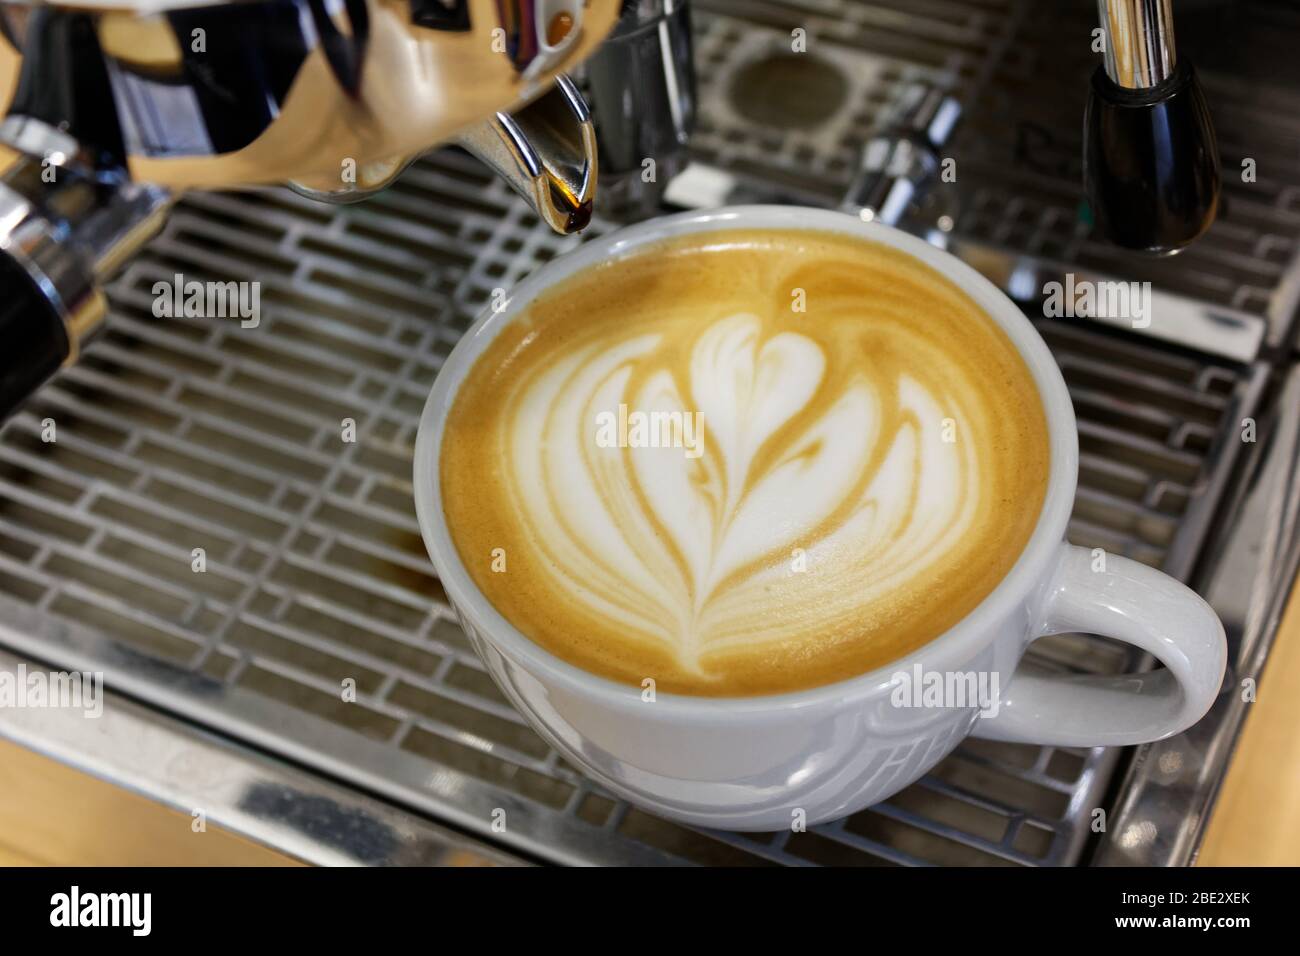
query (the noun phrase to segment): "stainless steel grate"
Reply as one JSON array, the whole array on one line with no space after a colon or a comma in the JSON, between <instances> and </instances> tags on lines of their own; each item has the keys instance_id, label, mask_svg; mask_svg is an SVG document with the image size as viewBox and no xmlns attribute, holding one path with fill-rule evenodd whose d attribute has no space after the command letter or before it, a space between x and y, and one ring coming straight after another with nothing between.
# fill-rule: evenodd
<instances>
[{"instance_id":1,"label":"stainless steel grate","mask_svg":"<svg viewBox=\"0 0 1300 956\"><path fill-rule=\"evenodd\" d=\"M563 762L524 725L488 679L448 610L424 552L410 501L411 451L424 398L442 360L494 288L508 286L567 247L468 157L445 150L412 168L395 187L361 206L322 207L284 191L190 196L151 246L111 287L114 315L105 335L0 434L0 642L61 667L104 669L112 687L540 858L560 862L652 863L1057 864L1077 861L1118 754L968 742L922 781L883 804L814 832L757 837L686 830L613 800ZM1082 476L1071 537L1186 574L1222 478L1222 448L1255 395L1257 372L1070 322L1040 326L1066 374L1081 422ZM816 3L850 58L882 48L917 69L951 69L972 77L1006 46L1004 11L985 5L929 2L925 16L885 4L862 8ZM235 319L154 318L152 286L177 273L189 279L260 280L262 323L247 330ZM1116 645L1061 636L1035 644L1033 658L1043 668L1114 672L1129 663ZM736 19L715 11L699 17L704 85L726 30L749 36ZM701 149L710 160L729 117L706 98ZM792 7L764 3L753 14L782 26ZM340 701L340 681L356 680L358 702ZM508 832L490 831L495 808L507 810ZM191 570L194 548L205 549L207 572ZM55 421L57 442L40 440L45 418ZM343 420L355 419L357 441L343 441ZM835 141L848 150L858 125ZM872 79L852 94L872 96Z\"/></svg>"}]
</instances>

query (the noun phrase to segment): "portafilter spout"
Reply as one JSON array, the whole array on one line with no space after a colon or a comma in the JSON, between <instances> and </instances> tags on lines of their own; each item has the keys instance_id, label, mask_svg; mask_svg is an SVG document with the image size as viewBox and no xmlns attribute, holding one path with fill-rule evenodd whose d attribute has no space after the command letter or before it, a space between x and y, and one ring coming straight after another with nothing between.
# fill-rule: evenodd
<instances>
[{"instance_id":1,"label":"portafilter spout","mask_svg":"<svg viewBox=\"0 0 1300 956\"><path fill-rule=\"evenodd\" d=\"M458 136L456 142L493 169L535 209L542 220L558 233L567 234L582 230L591 220L597 175L597 153L596 136L587 105L569 77L560 74L551 88L522 109L509 113L499 112Z\"/></svg>"}]
</instances>

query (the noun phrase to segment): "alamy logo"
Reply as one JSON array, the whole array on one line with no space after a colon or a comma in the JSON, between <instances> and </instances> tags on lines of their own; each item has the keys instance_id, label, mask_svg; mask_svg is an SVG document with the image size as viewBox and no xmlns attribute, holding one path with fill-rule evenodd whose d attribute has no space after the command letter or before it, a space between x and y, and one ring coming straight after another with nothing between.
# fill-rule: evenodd
<instances>
[{"instance_id":1,"label":"alamy logo","mask_svg":"<svg viewBox=\"0 0 1300 956\"><path fill-rule=\"evenodd\" d=\"M25 664L19 663L13 671L0 671L0 708L61 709L82 710L87 718L99 718L103 711L103 674L99 672L47 672L36 670L29 671Z\"/></svg>"},{"instance_id":2,"label":"alamy logo","mask_svg":"<svg viewBox=\"0 0 1300 956\"><path fill-rule=\"evenodd\" d=\"M176 273L172 282L160 281L154 283L152 290L155 300L152 307L153 315L160 318L186 317L197 318L216 318L239 317L241 328L256 328L260 321L260 281L210 281L186 280L183 274Z\"/></svg>"},{"instance_id":3,"label":"alamy logo","mask_svg":"<svg viewBox=\"0 0 1300 956\"><path fill-rule=\"evenodd\" d=\"M981 717L995 717L1000 707L1000 681L997 672L979 671L925 671L918 662L910 671L897 671L892 676L891 705L902 708L977 708Z\"/></svg>"},{"instance_id":4,"label":"alamy logo","mask_svg":"<svg viewBox=\"0 0 1300 956\"><path fill-rule=\"evenodd\" d=\"M77 885L73 885L68 893L56 893L51 898L50 925L56 927L130 927L134 936L148 936L151 931L151 893L82 893Z\"/></svg>"},{"instance_id":5,"label":"alamy logo","mask_svg":"<svg viewBox=\"0 0 1300 956\"><path fill-rule=\"evenodd\" d=\"M619 404L617 412L605 411L596 414L596 445L602 448L683 448L687 459L698 459L703 454L703 417L701 412L661 411L629 411L627 404Z\"/></svg>"},{"instance_id":6,"label":"alamy logo","mask_svg":"<svg viewBox=\"0 0 1300 956\"><path fill-rule=\"evenodd\" d=\"M1050 281L1044 284L1043 315L1050 318L1073 317L1126 320L1133 328L1145 328L1151 325L1152 315L1151 282L1141 282L1077 280L1073 273L1066 273L1064 282Z\"/></svg>"}]
</instances>

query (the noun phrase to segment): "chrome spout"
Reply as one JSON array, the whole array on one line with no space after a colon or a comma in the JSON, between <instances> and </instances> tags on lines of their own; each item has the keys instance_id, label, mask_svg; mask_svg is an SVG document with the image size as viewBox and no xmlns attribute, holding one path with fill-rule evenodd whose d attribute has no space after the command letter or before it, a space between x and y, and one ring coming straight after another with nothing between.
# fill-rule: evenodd
<instances>
[{"instance_id":1,"label":"chrome spout","mask_svg":"<svg viewBox=\"0 0 1300 956\"><path fill-rule=\"evenodd\" d=\"M500 175L536 210L539 217L558 233L567 234L581 230L590 222L596 186L597 166L596 136L588 107L571 80L560 74L552 88L520 110L509 114L501 112L466 131L456 141Z\"/></svg>"}]
</instances>

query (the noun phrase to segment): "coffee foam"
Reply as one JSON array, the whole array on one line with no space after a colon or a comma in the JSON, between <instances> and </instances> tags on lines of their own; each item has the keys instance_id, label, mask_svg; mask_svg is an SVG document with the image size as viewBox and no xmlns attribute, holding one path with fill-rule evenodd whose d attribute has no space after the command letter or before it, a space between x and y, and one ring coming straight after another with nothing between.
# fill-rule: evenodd
<instances>
[{"instance_id":1,"label":"coffee foam","mask_svg":"<svg viewBox=\"0 0 1300 956\"><path fill-rule=\"evenodd\" d=\"M661 691L722 697L792 691L857 675L897 659L943 632L972 610L1006 574L1029 538L1044 500L1049 458L1046 422L1032 377L1008 338L964 292L920 261L883 245L831 233L746 229L679 238L582 272L537 299L481 354L462 385L447 421L440 458L443 505L453 540L475 584L508 620L539 645L589 671L638 686L649 677ZM600 434L640 445L626 422L638 413L664 413L663 423L699 412L703 435L695 458L683 447L607 447ZM658 437L683 438L682 429L667 427Z\"/></svg>"}]
</instances>

